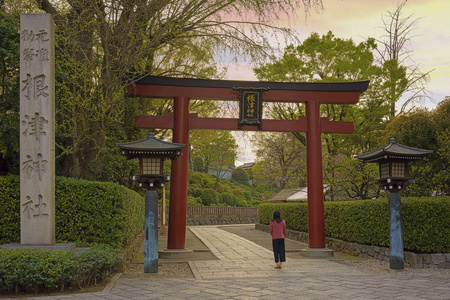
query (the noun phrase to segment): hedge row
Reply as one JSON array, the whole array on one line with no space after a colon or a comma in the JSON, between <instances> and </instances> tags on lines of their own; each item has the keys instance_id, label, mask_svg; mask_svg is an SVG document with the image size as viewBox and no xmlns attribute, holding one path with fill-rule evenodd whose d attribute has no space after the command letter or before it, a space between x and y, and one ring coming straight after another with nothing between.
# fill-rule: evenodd
<instances>
[{"instance_id":1,"label":"hedge row","mask_svg":"<svg viewBox=\"0 0 450 300\"><path fill-rule=\"evenodd\" d=\"M389 247L389 208L387 199L329 202L324 202L325 236L362 244ZM401 198L402 227L405 251L423 252L446 253L450 252L450 197L426 197L422 198ZM307 203L266 203L258 206L259 222L263 224L269 224L275 210L280 210L282 218L286 220L287 227L294 230L308 232L308 222Z\"/></svg>"},{"instance_id":2,"label":"hedge row","mask_svg":"<svg viewBox=\"0 0 450 300\"><path fill-rule=\"evenodd\" d=\"M115 248L119 248L123 245L129 243L134 236L143 228L144 220L144 198L137 193L122 186L105 182L94 182L70 178L56 177L55 207L55 232L57 242L75 242L80 245L94 243L110 245ZM8 175L0 178L0 244L15 243L20 242L20 189L18 176Z\"/></svg>"},{"instance_id":3,"label":"hedge row","mask_svg":"<svg viewBox=\"0 0 450 300\"><path fill-rule=\"evenodd\" d=\"M62 291L66 288L85 288L92 284L95 284L104 277L109 276L115 265L117 260L116 252L112 247L103 245L98 245L90 248L80 254L70 251L37 249L0 249L0 291L2 294L7 293L12 293L33 292L36 294L40 292L50 292L58 290Z\"/></svg>"}]
</instances>

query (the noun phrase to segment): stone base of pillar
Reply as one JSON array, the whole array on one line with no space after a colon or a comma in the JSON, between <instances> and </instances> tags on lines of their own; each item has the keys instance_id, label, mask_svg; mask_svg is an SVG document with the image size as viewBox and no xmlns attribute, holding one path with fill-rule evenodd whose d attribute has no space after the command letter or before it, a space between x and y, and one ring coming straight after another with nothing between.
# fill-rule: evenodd
<instances>
[{"instance_id":1,"label":"stone base of pillar","mask_svg":"<svg viewBox=\"0 0 450 300\"><path fill-rule=\"evenodd\" d=\"M193 257L193 250L185 249L166 249L158 251L159 255L159 258L168 259L175 259L173 260L180 259L185 259Z\"/></svg>"},{"instance_id":2,"label":"stone base of pillar","mask_svg":"<svg viewBox=\"0 0 450 300\"><path fill-rule=\"evenodd\" d=\"M390 261L390 269L393 269L400 270L404 269L404 259L403 257L393 256L391 254Z\"/></svg>"},{"instance_id":3,"label":"stone base of pillar","mask_svg":"<svg viewBox=\"0 0 450 300\"><path fill-rule=\"evenodd\" d=\"M325 258L334 256L334 254L333 250L326 248L309 248L305 249L301 249L300 252L301 256L313 258Z\"/></svg>"}]
</instances>

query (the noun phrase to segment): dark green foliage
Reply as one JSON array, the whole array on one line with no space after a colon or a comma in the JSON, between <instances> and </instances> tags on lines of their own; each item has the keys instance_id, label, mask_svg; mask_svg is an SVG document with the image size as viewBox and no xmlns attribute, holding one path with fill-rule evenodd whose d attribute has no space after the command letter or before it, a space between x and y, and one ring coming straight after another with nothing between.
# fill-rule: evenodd
<instances>
[{"instance_id":1,"label":"dark green foliage","mask_svg":"<svg viewBox=\"0 0 450 300\"><path fill-rule=\"evenodd\" d=\"M238 206L238 201L237 197L229 193L223 193L221 194L220 195L220 202L226 205L231 206Z\"/></svg>"},{"instance_id":2,"label":"dark green foliage","mask_svg":"<svg viewBox=\"0 0 450 300\"><path fill-rule=\"evenodd\" d=\"M187 199L187 205L190 206L202 206L202 199L199 197L195 197L195 198L191 196L188 196Z\"/></svg>"},{"instance_id":3,"label":"dark green foliage","mask_svg":"<svg viewBox=\"0 0 450 300\"><path fill-rule=\"evenodd\" d=\"M20 242L20 189L19 176L7 175L9 176L0 176L0 244L15 243Z\"/></svg>"},{"instance_id":4,"label":"dark green foliage","mask_svg":"<svg viewBox=\"0 0 450 300\"><path fill-rule=\"evenodd\" d=\"M387 199L379 199L375 200L328 202L324 202L325 228L325 236L362 244L389 247L389 208ZM403 197L401 201L402 224L404 244L404 249L409 251L446 253L450 251L450 197L437 197L409 198ZM278 209L281 213L281 217L286 220L288 229L308 232L307 215L307 203L286 204L282 203L265 203L258 206L259 222L267 225L273 217L273 212Z\"/></svg>"},{"instance_id":5,"label":"dark green foliage","mask_svg":"<svg viewBox=\"0 0 450 300\"><path fill-rule=\"evenodd\" d=\"M205 168L203 159L200 157L195 157L193 160L193 170L197 172L203 172Z\"/></svg>"},{"instance_id":6,"label":"dark green foliage","mask_svg":"<svg viewBox=\"0 0 450 300\"><path fill-rule=\"evenodd\" d=\"M0 9L0 105L0 174L12 173L17 174L19 171L19 108L20 108L19 93L20 89L19 74L20 57L19 14L9 14Z\"/></svg>"},{"instance_id":7,"label":"dark green foliage","mask_svg":"<svg viewBox=\"0 0 450 300\"><path fill-rule=\"evenodd\" d=\"M243 195L246 201L250 201L252 200L251 198L251 194L249 192L245 191L243 191Z\"/></svg>"},{"instance_id":8,"label":"dark green foliage","mask_svg":"<svg viewBox=\"0 0 450 300\"><path fill-rule=\"evenodd\" d=\"M240 167L238 167L232 171L232 179L239 183L246 184L248 184L249 178L250 178L248 173L247 172L247 171Z\"/></svg>"},{"instance_id":9,"label":"dark green foliage","mask_svg":"<svg viewBox=\"0 0 450 300\"><path fill-rule=\"evenodd\" d=\"M308 232L307 211L307 203L264 203L258 206L258 211L259 223L264 224L269 224L273 218L273 214L275 210L280 210L281 218L286 221L287 228L300 231Z\"/></svg>"},{"instance_id":10,"label":"dark green foliage","mask_svg":"<svg viewBox=\"0 0 450 300\"><path fill-rule=\"evenodd\" d=\"M239 200L246 200L243 192L241 188L236 189L232 190L232 194L236 196L238 199Z\"/></svg>"},{"instance_id":11,"label":"dark green foliage","mask_svg":"<svg viewBox=\"0 0 450 300\"><path fill-rule=\"evenodd\" d=\"M88 250L80 254L69 251L57 251L41 249L0 249L0 293L39 292L62 291L72 283L76 283L80 289L96 283L103 278L110 275L117 261L116 253L114 249L105 245L97 245L92 247Z\"/></svg>"},{"instance_id":12,"label":"dark green foliage","mask_svg":"<svg viewBox=\"0 0 450 300\"><path fill-rule=\"evenodd\" d=\"M249 206L247 202L245 200L241 199L239 199L238 204L239 207L247 207Z\"/></svg>"},{"instance_id":13,"label":"dark green foliage","mask_svg":"<svg viewBox=\"0 0 450 300\"><path fill-rule=\"evenodd\" d=\"M208 188L201 191L200 197L202 200L203 205L209 206L218 204L219 202L218 194L217 193L214 189L210 188Z\"/></svg>"},{"instance_id":14,"label":"dark green foliage","mask_svg":"<svg viewBox=\"0 0 450 300\"><path fill-rule=\"evenodd\" d=\"M69 178L57 177L55 198L56 204L56 241L61 242L94 243L108 244L115 248L119 248L130 241L143 228L144 218L144 200L141 195L122 186L111 183L101 182L94 182ZM0 240L1 244L20 242L20 217L19 176L6 176L0 178Z\"/></svg>"},{"instance_id":15,"label":"dark green foliage","mask_svg":"<svg viewBox=\"0 0 450 300\"><path fill-rule=\"evenodd\" d=\"M260 186L256 187L224 179L222 179L217 183L215 177L209 174L196 172L189 170L188 189L188 205L211 205L202 201L197 201L205 189L213 189L217 192L219 204L227 206L250 206L254 207L273 196L273 192L268 191L264 186ZM168 199L167 194L169 190L166 185L166 195ZM222 195L225 194L225 201L222 200ZM212 205L216 205L217 203L211 201ZM230 193L234 198L229 197ZM237 202L233 199L237 197Z\"/></svg>"},{"instance_id":16,"label":"dark green foliage","mask_svg":"<svg viewBox=\"0 0 450 300\"><path fill-rule=\"evenodd\" d=\"M404 235L404 243L406 249L416 250L424 252L450 252L450 197L414 197L402 199L402 224Z\"/></svg>"},{"instance_id":17,"label":"dark green foliage","mask_svg":"<svg viewBox=\"0 0 450 300\"><path fill-rule=\"evenodd\" d=\"M375 245L389 247L389 211L387 199L379 199L377 200L352 201L334 202L325 202L325 235L339 239L362 244Z\"/></svg>"},{"instance_id":18,"label":"dark green foliage","mask_svg":"<svg viewBox=\"0 0 450 300\"><path fill-rule=\"evenodd\" d=\"M203 183L203 178L201 174L196 172L193 172L189 174L189 176L188 180L189 184L194 185L198 185L196 186L202 187Z\"/></svg>"}]
</instances>

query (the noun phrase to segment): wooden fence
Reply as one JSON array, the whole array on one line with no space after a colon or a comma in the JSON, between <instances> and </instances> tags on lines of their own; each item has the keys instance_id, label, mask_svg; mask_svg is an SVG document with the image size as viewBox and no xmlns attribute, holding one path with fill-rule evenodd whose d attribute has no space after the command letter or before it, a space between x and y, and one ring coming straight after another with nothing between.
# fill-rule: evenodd
<instances>
[{"instance_id":1,"label":"wooden fence","mask_svg":"<svg viewBox=\"0 0 450 300\"><path fill-rule=\"evenodd\" d=\"M200 206L187 206L187 217L194 216L230 216L251 217L257 217L257 207L230 207Z\"/></svg>"},{"instance_id":2,"label":"wooden fence","mask_svg":"<svg viewBox=\"0 0 450 300\"><path fill-rule=\"evenodd\" d=\"M257 218L258 212L256 207L229 207L207 206L187 206L187 217L226 217L230 216L245 218ZM166 214L167 216L170 208L166 205ZM159 213L162 213L161 207L159 207Z\"/></svg>"}]
</instances>

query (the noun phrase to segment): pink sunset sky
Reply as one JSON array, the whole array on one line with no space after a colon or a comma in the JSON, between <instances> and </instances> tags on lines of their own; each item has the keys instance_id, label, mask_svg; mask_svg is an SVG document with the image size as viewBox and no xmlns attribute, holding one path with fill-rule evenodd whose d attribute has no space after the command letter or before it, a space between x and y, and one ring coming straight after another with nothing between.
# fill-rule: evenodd
<instances>
[{"instance_id":1,"label":"pink sunset sky","mask_svg":"<svg viewBox=\"0 0 450 300\"><path fill-rule=\"evenodd\" d=\"M411 56L423 72L432 71L430 75L431 79L428 85L429 94L433 101L426 101L423 105L432 108L446 96L450 96L450 16L450 0L408 0L402 11L402 16L406 17L412 14L411 20L418 19L417 27L413 32L412 42L407 48L413 51ZM324 12L317 13L312 10L307 18L303 11L298 11L295 18L291 16L279 25L293 28L297 33L298 38L302 41L308 37L313 32L324 34L331 30L336 37L348 39L352 38L355 43L360 43L370 37L381 40L384 33L382 18L389 11L393 12L401 1L389 0L323 0ZM228 66L227 80L256 80L249 62L248 62Z\"/></svg>"},{"instance_id":2,"label":"pink sunset sky","mask_svg":"<svg viewBox=\"0 0 450 300\"><path fill-rule=\"evenodd\" d=\"M428 94L432 99L416 104L416 106L425 106L431 109L446 96L450 96L450 16L450 0L408 0L402 11L402 17L406 17L412 14L411 20L418 19L417 27L413 33L412 42L408 47L415 63L419 65L422 72L432 71L430 75L430 81L427 86ZM317 13L312 10L307 18L302 10L298 11L295 17L291 16L279 25L293 28L297 33L297 37L302 41L308 37L313 32L324 34L331 30L336 37L348 39L352 38L355 43L360 43L370 37L383 41L384 29L382 18L389 11L394 12L401 1L389 0L323 0L324 11ZM250 62L229 65L226 79L235 80L256 80ZM236 165L254 160L254 155L249 139L249 133L236 133L235 136L239 144L241 153Z\"/></svg>"}]
</instances>

